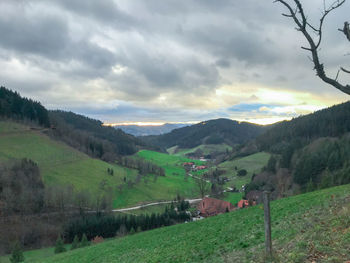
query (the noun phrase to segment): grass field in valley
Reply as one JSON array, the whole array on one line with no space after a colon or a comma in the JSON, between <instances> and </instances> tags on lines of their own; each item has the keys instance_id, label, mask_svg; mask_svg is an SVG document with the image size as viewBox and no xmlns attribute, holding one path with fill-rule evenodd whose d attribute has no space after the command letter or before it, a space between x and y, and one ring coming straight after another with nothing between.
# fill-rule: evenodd
<instances>
[{"instance_id":1,"label":"grass field in valley","mask_svg":"<svg viewBox=\"0 0 350 263\"><path fill-rule=\"evenodd\" d=\"M184 176L185 172L180 163L185 159L178 157L169 157L168 155L149 151L142 151L137 154L141 157L152 161L166 169L166 177L159 177L155 182L152 176L147 176L146 179L130 188L124 187L122 191L117 190L117 186L123 183L124 176L129 180L134 180L139 171L107 163L100 160L91 158L85 154L80 152L37 131L32 130L27 126L11 122L0 121L0 161L5 161L11 159L29 158L36 162L40 169L45 185L72 184L76 190L88 190L93 193L100 192L100 185L102 181L106 182L105 188L112 188L115 193L114 207L117 208L131 206L142 203L161 200L172 200L178 194L188 197L198 196L191 178L189 178L185 181ZM109 176L106 169L113 168L114 172L114 176Z\"/></svg>"},{"instance_id":2,"label":"grass field in valley","mask_svg":"<svg viewBox=\"0 0 350 263\"><path fill-rule=\"evenodd\" d=\"M172 200L178 194L184 197L194 197L199 196L194 182L191 177L185 178L185 171L183 167L183 163L192 161L199 165L203 163L203 162L186 158L179 156L175 156L157 152L146 150L142 150L137 153L137 156L153 163L164 168L166 175L165 177L158 177L157 182L159 188L154 190L160 192L165 192L163 194L169 196L163 200Z\"/></svg>"},{"instance_id":3,"label":"grass field in valley","mask_svg":"<svg viewBox=\"0 0 350 263\"><path fill-rule=\"evenodd\" d=\"M204 220L162 228L104 242L104 243L86 248L79 249L43 259L37 261L42 263L57 262L75 263L92 262L100 263L105 262L263 262L264 241L263 214L262 206L257 206L243 209L213 217ZM271 203L272 230L273 245L276 256L275 262L287 263L304 262L345 262L350 259L349 251L350 247L350 184L278 200Z\"/></svg>"},{"instance_id":4,"label":"grass field in valley","mask_svg":"<svg viewBox=\"0 0 350 263\"><path fill-rule=\"evenodd\" d=\"M222 176L227 177L232 180L228 182L227 181L226 186L234 186L238 189L240 189L242 185L249 183L253 174L260 172L262 168L266 165L270 157L270 153L260 152L245 157L239 158L229 161L224 162L218 165L218 168L222 169L226 171ZM248 172L246 176L237 176L237 172L242 169L244 169ZM237 166L237 170L235 169Z\"/></svg>"}]
</instances>

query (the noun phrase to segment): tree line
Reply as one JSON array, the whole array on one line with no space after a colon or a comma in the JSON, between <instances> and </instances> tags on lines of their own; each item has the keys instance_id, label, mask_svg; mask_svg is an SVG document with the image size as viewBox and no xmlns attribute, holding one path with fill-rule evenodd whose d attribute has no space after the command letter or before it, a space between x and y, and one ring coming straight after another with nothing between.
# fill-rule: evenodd
<instances>
[{"instance_id":1,"label":"tree line","mask_svg":"<svg viewBox=\"0 0 350 263\"><path fill-rule=\"evenodd\" d=\"M46 128L50 127L51 129L44 131L50 136L57 140L63 141L72 147L77 149L93 157L111 162L115 161L117 156L130 155L135 153L142 147L150 147L140 140L133 136L125 133L122 130L104 126L102 122L72 112L68 112L57 110L53 111L49 111L38 102L20 96L20 94L4 87L0 87L0 117L7 118L19 121L29 121Z\"/></svg>"},{"instance_id":2,"label":"tree line","mask_svg":"<svg viewBox=\"0 0 350 263\"><path fill-rule=\"evenodd\" d=\"M132 215L118 215L118 216L102 214L98 215L86 215L83 217L72 220L66 224L64 235L67 242L72 242L75 236L82 237L85 233L89 240L97 236L102 236L103 238L107 238L126 235L126 234L149 230L164 226L168 226L190 220L190 215L184 211L176 211L173 209L167 209L164 213L158 214L153 213L150 215L147 214L138 216Z\"/></svg>"},{"instance_id":3,"label":"tree line","mask_svg":"<svg viewBox=\"0 0 350 263\"><path fill-rule=\"evenodd\" d=\"M261 191L267 190L272 191L275 198L286 196L303 192L307 192L319 189L350 183L350 163L349 159L350 153L350 139L349 135L345 135L339 138L320 138L303 147L292 143L285 147L281 154L273 154L270 158L266 166L261 172L252 177L252 181L246 186L246 193L256 190Z\"/></svg>"},{"instance_id":4,"label":"tree line","mask_svg":"<svg viewBox=\"0 0 350 263\"><path fill-rule=\"evenodd\" d=\"M92 210L96 211L107 210L112 207L113 193L107 189L99 193L95 193L93 199L91 193L86 190L80 190L76 191L72 185L66 185L44 186L39 168L36 163L29 159L23 159L21 160L14 160L0 165L0 215L5 216L13 215L17 214L26 215L49 212L65 212L73 210L78 210L82 212L86 210Z\"/></svg>"},{"instance_id":5,"label":"tree line","mask_svg":"<svg viewBox=\"0 0 350 263\"><path fill-rule=\"evenodd\" d=\"M0 117L11 118L17 120L22 120L26 119L37 123L42 126L46 127L50 127L50 122L47 110L39 102L31 100L20 96L19 93L12 91L1 86L0 89Z\"/></svg>"},{"instance_id":6,"label":"tree line","mask_svg":"<svg viewBox=\"0 0 350 263\"><path fill-rule=\"evenodd\" d=\"M304 116L296 118L290 121L285 121L274 125L268 130L256 139L257 150L271 152L272 155L263 171L252 178L252 182L246 186L246 193L256 190L260 191L267 190L272 191L274 197L281 197L302 192L311 191L317 189L350 183L350 164L349 160L350 152L350 140L349 136L350 128L350 101Z\"/></svg>"},{"instance_id":7,"label":"tree line","mask_svg":"<svg viewBox=\"0 0 350 263\"><path fill-rule=\"evenodd\" d=\"M57 110L55 111L50 111L49 114L51 121L55 128L52 132L53 136L60 138L74 147L78 147L85 152L95 157L107 159L111 159L115 156L134 154L144 144L134 136L126 134L122 130L111 127L104 126L101 121L92 119L75 113ZM115 155L109 157L108 155Z\"/></svg>"},{"instance_id":8,"label":"tree line","mask_svg":"<svg viewBox=\"0 0 350 263\"><path fill-rule=\"evenodd\" d=\"M133 169L137 169L141 175L153 174L154 175L161 176L165 176L165 170L164 168L152 163L148 161L146 161L140 158L126 157L121 157L118 159L118 163L123 166L126 167Z\"/></svg>"},{"instance_id":9,"label":"tree line","mask_svg":"<svg viewBox=\"0 0 350 263\"><path fill-rule=\"evenodd\" d=\"M257 138L256 141L260 151L268 151L281 154L287 147L299 148L304 146L316 139L322 137L339 137L350 131L350 102L346 102L329 108L318 111L314 113L296 118L290 121L284 121L274 125L264 133Z\"/></svg>"},{"instance_id":10,"label":"tree line","mask_svg":"<svg viewBox=\"0 0 350 263\"><path fill-rule=\"evenodd\" d=\"M70 185L63 185L45 186L42 180L39 168L36 163L31 160L25 159L20 160L14 160L0 164L0 254L10 251L11 244L15 241L20 241L23 246L29 248L37 248L43 245L51 245L59 233L62 226L67 220L84 214L88 211L94 211L94 213L101 213L112 209L114 193L111 189L105 189L95 193L91 193L86 190L76 190Z\"/></svg>"}]
</instances>

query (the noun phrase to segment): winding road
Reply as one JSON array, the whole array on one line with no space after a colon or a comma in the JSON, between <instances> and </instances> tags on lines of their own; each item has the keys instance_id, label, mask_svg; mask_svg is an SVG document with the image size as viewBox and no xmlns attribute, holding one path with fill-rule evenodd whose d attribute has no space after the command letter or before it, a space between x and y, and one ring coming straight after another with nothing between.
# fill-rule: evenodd
<instances>
[{"instance_id":1,"label":"winding road","mask_svg":"<svg viewBox=\"0 0 350 263\"><path fill-rule=\"evenodd\" d=\"M159 201L161 202L157 202L146 204L133 207L119 209L115 209L111 211L114 212L125 212L139 209L151 206L159 205L164 204L169 204L175 201ZM200 198L198 199L186 199L184 200L190 203L194 203L199 202L203 199Z\"/></svg>"}]
</instances>

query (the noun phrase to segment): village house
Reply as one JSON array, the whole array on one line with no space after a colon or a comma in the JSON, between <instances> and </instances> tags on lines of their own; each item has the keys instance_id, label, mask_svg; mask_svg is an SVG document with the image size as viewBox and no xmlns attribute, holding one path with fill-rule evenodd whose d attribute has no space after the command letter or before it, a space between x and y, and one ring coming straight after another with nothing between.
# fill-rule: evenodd
<instances>
[{"instance_id":1,"label":"village house","mask_svg":"<svg viewBox=\"0 0 350 263\"><path fill-rule=\"evenodd\" d=\"M213 198L206 197L198 204L197 209L199 210L199 214L204 217L214 216L222 213L229 212L235 210L235 207L229 202Z\"/></svg>"},{"instance_id":2,"label":"village house","mask_svg":"<svg viewBox=\"0 0 350 263\"><path fill-rule=\"evenodd\" d=\"M194 169L199 170L203 170L207 168L207 166L201 165L202 166L198 166Z\"/></svg>"},{"instance_id":3,"label":"village house","mask_svg":"<svg viewBox=\"0 0 350 263\"><path fill-rule=\"evenodd\" d=\"M250 206L256 205L256 202L254 201L248 202L250 201L246 200L243 199L239 201L237 205L238 208L242 208Z\"/></svg>"},{"instance_id":4,"label":"village house","mask_svg":"<svg viewBox=\"0 0 350 263\"><path fill-rule=\"evenodd\" d=\"M208 167L204 165L196 166L194 162L186 162L182 164L184 165L182 166L189 168L194 171L203 170L207 168Z\"/></svg>"}]
</instances>

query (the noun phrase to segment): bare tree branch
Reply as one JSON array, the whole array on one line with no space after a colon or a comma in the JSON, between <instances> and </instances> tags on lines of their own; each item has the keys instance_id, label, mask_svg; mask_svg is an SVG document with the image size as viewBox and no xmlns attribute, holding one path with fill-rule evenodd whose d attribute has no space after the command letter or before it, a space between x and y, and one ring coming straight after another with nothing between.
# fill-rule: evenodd
<instances>
[{"instance_id":1,"label":"bare tree branch","mask_svg":"<svg viewBox=\"0 0 350 263\"><path fill-rule=\"evenodd\" d=\"M349 41L350 41L350 31L349 22L344 22L344 26L343 29L337 29L342 32L343 32Z\"/></svg>"},{"instance_id":2,"label":"bare tree branch","mask_svg":"<svg viewBox=\"0 0 350 263\"><path fill-rule=\"evenodd\" d=\"M349 73L350 75L350 70L344 69L346 68L341 67L341 70L346 73Z\"/></svg>"},{"instance_id":3,"label":"bare tree branch","mask_svg":"<svg viewBox=\"0 0 350 263\"><path fill-rule=\"evenodd\" d=\"M296 30L301 32L307 40L309 47L303 47L301 48L310 52L312 56L312 61L314 65L314 69L318 77L326 83L331 85L337 89L349 95L350 95L350 85L344 85L338 82L339 71L335 79L328 77L325 71L323 63L319 60L318 50L320 46L322 41L323 31L323 27L325 19L329 13L338 8L342 6L347 0L337 0L332 3L328 8L324 0L324 9L318 26L316 27L309 23L306 16L300 0L293 0L295 7L294 7L285 0L275 0L274 3L279 3L285 6L289 12L289 14L281 14L286 17L292 18L297 26ZM343 32L350 42L350 34L349 23L345 21L344 25L344 29L338 29ZM316 33L318 37L317 42L312 38L310 32ZM350 73L347 69L341 68L341 72Z\"/></svg>"}]
</instances>

